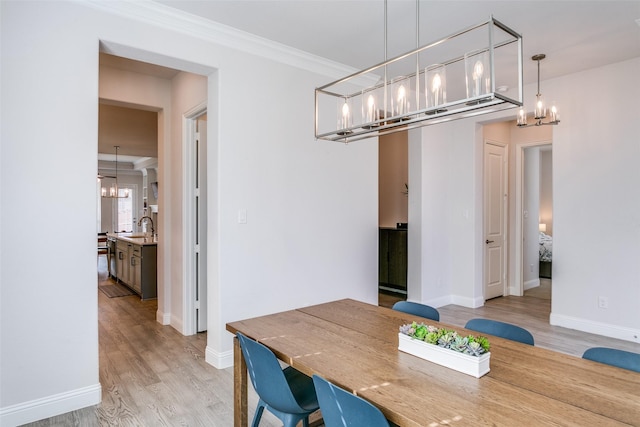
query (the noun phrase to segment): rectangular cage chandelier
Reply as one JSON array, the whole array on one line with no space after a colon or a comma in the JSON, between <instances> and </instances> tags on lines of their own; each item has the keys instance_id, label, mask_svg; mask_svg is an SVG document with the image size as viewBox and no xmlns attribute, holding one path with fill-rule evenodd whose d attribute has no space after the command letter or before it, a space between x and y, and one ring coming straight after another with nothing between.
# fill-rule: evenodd
<instances>
[{"instance_id":1,"label":"rectangular cage chandelier","mask_svg":"<svg viewBox=\"0 0 640 427\"><path fill-rule=\"evenodd\" d=\"M404 54L315 89L315 138L346 143L395 132L522 106L523 95L522 36L490 16L489 20L470 27Z\"/></svg>"}]
</instances>

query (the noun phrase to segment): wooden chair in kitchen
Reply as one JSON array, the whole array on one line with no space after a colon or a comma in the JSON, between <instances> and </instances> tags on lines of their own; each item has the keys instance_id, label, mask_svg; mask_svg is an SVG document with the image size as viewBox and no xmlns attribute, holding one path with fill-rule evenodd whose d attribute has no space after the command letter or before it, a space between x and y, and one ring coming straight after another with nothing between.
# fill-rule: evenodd
<instances>
[{"instance_id":1,"label":"wooden chair in kitchen","mask_svg":"<svg viewBox=\"0 0 640 427\"><path fill-rule=\"evenodd\" d=\"M338 387L321 377L314 375L313 379L325 427L341 427L345 426L354 427L389 427L389 423L380 410L369 402L343 389Z\"/></svg>"},{"instance_id":2,"label":"wooden chair in kitchen","mask_svg":"<svg viewBox=\"0 0 640 427\"><path fill-rule=\"evenodd\" d=\"M312 379L304 374L289 366L283 369L272 351L262 344L239 333L237 335L244 358L245 358L250 379L259 399L252 423L252 427L258 427L263 412L265 408L278 417L285 427L295 427L302 419L304 427L309 427L309 415L319 409L316 393Z\"/></svg>"},{"instance_id":3,"label":"wooden chair in kitchen","mask_svg":"<svg viewBox=\"0 0 640 427\"><path fill-rule=\"evenodd\" d=\"M586 359L633 371L640 372L640 354L636 353L612 348L600 347L593 347L585 351L582 357Z\"/></svg>"},{"instance_id":4,"label":"wooden chair in kitchen","mask_svg":"<svg viewBox=\"0 0 640 427\"><path fill-rule=\"evenodd\" d=\"M497 336L503 338L508 339L530 345L534 345L534 337L530 332L523 328L516 325L489 319L478 318L469 320L466 324L464 328L479 332Z\"/></svg>"},{"instance_id":5,"label":"wooden chair in kitchen","mask_svg":"<svg viewBox=\"0 0 640 427\"><path fill-rule=\"evenodd\" d=\"M430 306L423 304L414 302L404 301L399 301L394 304L392 308L395 310L414 315L427 318L432 320L439 321L440 316L438 310Z\"/></svg>"},{"instance_id":6,"label":"wooden chair in kitchen","mask_svg":"<svg viewBox=\"0 0 640 427\"><path fill-rule=\"evenodd\" d=\"M105 255L108 253L107 238L107 234L105 233L98 233L98 240L97 251L98 257L101 255Z\"/></svg>"}]
</instances>

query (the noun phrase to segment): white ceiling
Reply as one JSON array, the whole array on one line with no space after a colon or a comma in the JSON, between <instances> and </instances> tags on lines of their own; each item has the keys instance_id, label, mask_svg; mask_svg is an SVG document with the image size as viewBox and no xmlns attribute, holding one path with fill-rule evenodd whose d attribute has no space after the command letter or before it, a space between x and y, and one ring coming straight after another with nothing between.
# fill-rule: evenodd
<instances>
[{"instance_id":1,"label":"white ceiling","mask_svg":"<svg viewBox=\"0 0 640 427\"><path fill-rule=\"evenodd\" d=\"M495 1L419 0L420 43L425 44L442 38L466 27L486 21L491 15L523 36L524 52L524 83L536 82L536 62L528 59L535 54L546 53L546 58L541 65L541 80L548 79L640 56L640 0L560 1L528 0ZM359 69L363 69L384 61L384 0L152 0L162 6L174 7L178 14L191 14ZM416 0L387 0L387 59L416 48ZM105 54L100 54L100 64L170 79L179 71ZM122 161L132 161L126 155L156 157L157 147L149 147L149 153L129 152L128 144L121 144ZM113 156L109 142L100 152L105 161Z\"/></svg>"},{"instance_id":2,"label":"white ceiling","mask_svg":"<svg viewBox=\"0 0 640 427\"><path fill-rule=\"evenodd\" d=\"M539 52L548 55L541 65L542 80L576 72L640 56L640 0L624 1L485 1L421 0L419 4L420 16L420 44L434 41L467 27L487 20L491 15L523 36L525 64L524 75L525 83L536 82L536 63L528 58ZM226 25L326 58L360 69L382 62L384 58L384 0L154 0L159 3ZM391 58L416 47L416 2L412 0L389 0L387 9L388 31L388 44L387 57Z\"/></svg>"}]
</instances>

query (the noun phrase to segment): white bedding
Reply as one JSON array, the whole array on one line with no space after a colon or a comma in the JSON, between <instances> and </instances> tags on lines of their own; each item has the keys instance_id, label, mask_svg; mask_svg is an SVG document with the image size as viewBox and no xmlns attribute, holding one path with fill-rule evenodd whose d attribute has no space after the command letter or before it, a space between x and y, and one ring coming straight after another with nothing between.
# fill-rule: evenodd
<instances>
[{"instance_id":1,"label":"white bedding","mask_svg":"<svg viewBox=\"0 0 640 427\"><path fill-rule=\"evenodd\" d=\"M552 262L552 237L548 235L541 231L539 233L539 260L545 262Z\"/></svg>"}]
</instances>

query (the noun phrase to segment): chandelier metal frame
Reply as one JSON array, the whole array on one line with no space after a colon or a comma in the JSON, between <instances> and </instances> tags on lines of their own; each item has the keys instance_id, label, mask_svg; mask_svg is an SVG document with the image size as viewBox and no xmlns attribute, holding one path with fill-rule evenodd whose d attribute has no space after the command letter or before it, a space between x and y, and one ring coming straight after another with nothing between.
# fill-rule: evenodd
<instances>
[{"instance_id":1,"label":"chandelier metal frame","mask_svg":"<svg viewBox=\"0 0 640 427\"><path fill-rule=\"evenodd\" d=\"M522 36L492 17L488 20L472 26L388 60L386 58L386 5L385 1L385 61L315 89L315 138L323 140L349 142L405 130L522 106L523 93ZM437 83L450 86L440 93L449 93L449 101L442 95L436 105L429 101L429 81L423 82L427 77L428 69L435 64L450 72L446 76L438 77ZM466 69L470 50L461 50L461 43L470 44L474 54L484 56L480 70L485 72L482 82L484 90L469 92L473 70ZM500 74L509 74L509 86L515 94L515 99L495 89L506 85L497 81L496 56L500 52L500 64L509 63L509 70ZM404 85L402 95L413 100L412 105L406 101L402 108L398 107L401 97L393 92L400 83ZM453 98L452 94L466 86L466 95ZM453 57L442 59L443 52L455 52ZM372 108L371 102L373 95L377 95L376 105ZM402 70L406 71L397 72L390 77L390 71ZM460 76L461 67L465 68Z\"/></svg>"},{"instance_id":2,"label":"chandelier metal frame","mask_svg":"<svg viewBox=\"0 0 640 427\"><path fill-rule=\"evenodd\" d=\"M549 110L550 120L549 122L542 122L547 116L547 109L540 90L540 61L546 58L546 54L535 54L531 59L537 62L537 85L536 102L533 115L535 122L531 124L527 124L527 114L523 106L519 111L517 119L517 126L522 128L526 127L548 125L556 125L560 123L559 116L556 105L553 103Z\"/></svg>"}]
</instances>

